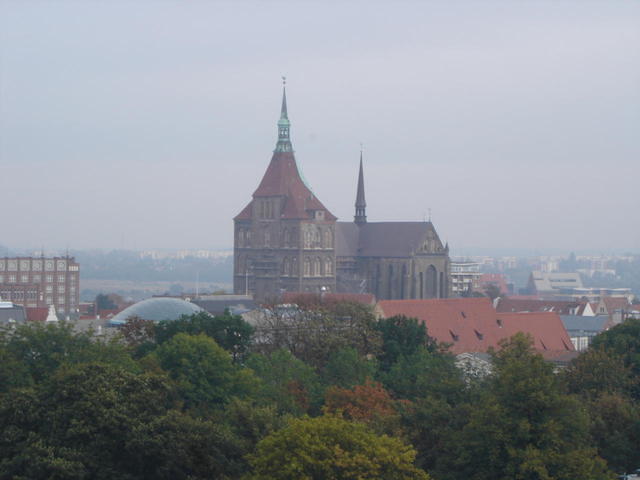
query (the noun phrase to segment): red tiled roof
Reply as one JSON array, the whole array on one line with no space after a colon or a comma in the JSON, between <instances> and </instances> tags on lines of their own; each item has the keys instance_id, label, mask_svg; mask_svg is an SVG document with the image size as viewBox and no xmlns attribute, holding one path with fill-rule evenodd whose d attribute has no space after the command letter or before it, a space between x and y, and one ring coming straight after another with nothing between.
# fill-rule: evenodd
<instances>
[{"instance_id":1,"label":"red tiled roof","mask_svg":"<svg viewBox=\"0 0 640 480\"><path fill-rule=\"evenodd\" d=\"M399 315L416 318L425 323L429 336L441 342L451 344L451 351L455 354L466 352L486 352L489 347L497 348L500 340L511 336L520 331L531 334L534 339L535 349L542 351L570 351L574 349L560 318L556 313L537 313L531 314L497 313L488 298L461 298L455 299L410 300L383 300L378 303L378 308L384 317Z\"/></svg>"},{"instance_id":2,"label":"red tiled roof","mask_svg":"<svg viewBox=\"0 0 640 480\"><path fill-rule=\"evenodd\" d=\"M458 299L402 300L385 300L378 302L378 306L385 318L399 315L415 318L425 323L429 335L440 342L452 344L451 351L456 354L466 352L486 352L489 347L496 347L498 342L502 338L496 324L496 313L492 306L491 301L487 298L462 298Z\"/></svg>"},{"instance_id":3,"label":"red tiled roof","mask_svg":"<svg viewBox=\"0 0 640 480\"><path fill-rule=\"evenodd\" d=\"M615 310L623 309L627 309L630 305L630 303L626 297L603 297L602 300L606 306L607 312L610 315L615 312Z\"/></svg>"},{"instance_id":4,"label":"red tiled roof","mask_svg":"<svg viewBox=\"0 0 640 480\"><path fill-rule=\"evenodd\" d=\"M48 308L44 307L28 307L24 310L26 310L26 315L27 321L36 322L44 322L48 315Z\"/></svg>"},{"instance_id":5,"label":"red tiled roof","mask_svg":"<svg viewBox=\"0 0 640 480\"><path fill-rule=\"evenodd\" d=\"M500 298L496 307L497 312L555 312L564 315L574 315L580 310L584 310L585 302L571 301L541 300L530 300L514 299L510 298Z\"/></svg>"},{"instance_id":6,"label":"red tiled roof","mask_svg":"<svg viewBox=\"0 0 640 480\"><path fill-rule=\"evenodd\" d=\"M535 313L497 313L497 319L502 321L504 333L504 337L509 337L519 332L528 333L534 338L534 348L539 351L574 351L575 349L565 328L558 314L554 312L537 312Z\"/></svg>"},{"instance_id":7,"label":"red tiled roof","mask_svg":"<svg viewBox=\"0 0 640 480\"><path fill-rule=\"evenodd\" d=\"M252 197L284 196L285 200L281 218L290 219L305 219L312 218L311 211L320 210L325 212L324 216L326 220L336 220L335 216L331 214L304 183L299 173L293 152L274 152L272 159L258 187ZM252 201L235 218L236 220L247 219L251 218Z\"/></svg>"}]
</instances>

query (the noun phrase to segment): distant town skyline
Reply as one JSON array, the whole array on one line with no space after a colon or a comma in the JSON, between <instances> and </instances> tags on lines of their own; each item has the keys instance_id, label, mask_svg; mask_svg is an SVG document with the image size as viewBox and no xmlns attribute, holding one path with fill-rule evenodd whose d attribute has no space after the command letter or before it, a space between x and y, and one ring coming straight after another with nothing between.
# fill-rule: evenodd
<instances>
[{"instance_id":1,"label":"distant town skyline","mask_svg":"<svg viewBox=\"0 0 640 480\"><path fill-rule=\"evenodd\" d=\"M0 193L3 207L0 243L12 249L41 248L212 249L232 247L232 218L254 191L267 166L276 141L281 75L287 75L292 142L305 178L330 211L346 222L352 219L360 145L363 141L369 221L422 220L430 213L442 240L449 242L453 255L466 249L526 249L605 252L639 249L640 226L635 219L638 210L640 81L640 5L624 1L510 2L348 3L338 6L323 3L197 2L4 2L0 3Z\"/></svg>"}]
</instances>

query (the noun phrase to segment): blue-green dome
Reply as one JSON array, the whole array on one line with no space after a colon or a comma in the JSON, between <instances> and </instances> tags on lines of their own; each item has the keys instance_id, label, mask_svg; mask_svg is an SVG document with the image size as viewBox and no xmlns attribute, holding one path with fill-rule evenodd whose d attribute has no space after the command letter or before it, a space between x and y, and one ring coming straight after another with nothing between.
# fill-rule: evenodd
<instances>
[{"instance_id":1,"label":"blue-green dome","mask_svg":"<svg viewBox=\"0 0 640 480\"><path fill-rule=\"evenodd\" d=\"M203 311L199 306L181 299L164 297L157 297L144 300L128 307L113 317L110 321L111 325L116 326L125 324L128 318L136 316L142 319L157 322L165 320L176 320L183 315L191 315Z\"/></svg>"}]
</instances>

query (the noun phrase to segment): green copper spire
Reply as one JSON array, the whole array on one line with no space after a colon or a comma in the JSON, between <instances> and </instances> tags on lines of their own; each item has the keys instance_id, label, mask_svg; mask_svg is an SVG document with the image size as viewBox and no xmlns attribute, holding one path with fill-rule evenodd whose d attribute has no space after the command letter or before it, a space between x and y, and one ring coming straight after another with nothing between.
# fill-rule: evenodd
<instances>
[{"instance_id":1,"label":"green copper spire","mask_svg":"<svg viewBox=\"0 0 640 480\"><path fill-rule=\"evenodd\" d=\"M290 139L290 123L288 118L286 98L286 77L282 77L283 81L283 91L281 111L281 115L278 124L278 139L275 151L278 152L292 152L292 145Z\"/></svg>"}]
</instances>

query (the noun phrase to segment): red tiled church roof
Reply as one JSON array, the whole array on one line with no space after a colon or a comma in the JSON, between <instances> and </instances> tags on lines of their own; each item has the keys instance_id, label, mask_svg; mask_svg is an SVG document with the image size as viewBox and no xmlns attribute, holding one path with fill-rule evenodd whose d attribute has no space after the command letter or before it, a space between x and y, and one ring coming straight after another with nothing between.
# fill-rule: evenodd
<instances>
[{"instance_id":1,"label":"red tiled church roof","mask_svg":"<svg viewBox=\"0 0 640 480\"><path fill-rule=\"evenodd\" d=\"M516 314L512 313L497 313L488 298L461 298L455 299L408 300L383 300L378 303L378 311L385 317L400 315L416 318L425 323L429 336L440 342L450 344L452 353L457 354L467 352L486 352L490 347L497 348L500 340L511 336L520 331L531 334L534 339L535 348L540 351L574 351L573 346L559 316L555 313Z\"/></svg>"},{"instance_id":2,"label":"red tiled church roof","mask_svg":"<svg viewBox=\"0 0 640 480\"><path fill-rule=\"evenodd\" d=\"M289 123L286 102L286 93L283 87L283 93L281 117L278 123L279 131L278 143L265 173L258 187L253 194L253 200L236 216L235 220L251 219L253 201L259 197L284 197L284 203L281 213L281 218L288 219L314 219L314 211L323 211L325 220L335 221L336 217L328 211L305 184L300 175L289 136Z\"/></svg>"}]
</instances>

